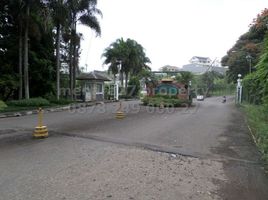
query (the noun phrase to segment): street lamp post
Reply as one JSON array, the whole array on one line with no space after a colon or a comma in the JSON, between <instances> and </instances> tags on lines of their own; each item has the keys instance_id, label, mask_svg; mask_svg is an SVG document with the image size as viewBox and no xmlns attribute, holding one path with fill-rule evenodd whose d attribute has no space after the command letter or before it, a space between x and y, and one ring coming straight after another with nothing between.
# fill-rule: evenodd
<instances>
[{"instance_id":1,"label":"street lamp post","mask_svg":"<svg viewBox=\"0 0 268 200\"><path fill-rule=\"evenodd\" d=\"M249 53L246 57L246 58L249 63L249 73L251 73L252 63L252 57Z\"/></svg>"}]
</instances>

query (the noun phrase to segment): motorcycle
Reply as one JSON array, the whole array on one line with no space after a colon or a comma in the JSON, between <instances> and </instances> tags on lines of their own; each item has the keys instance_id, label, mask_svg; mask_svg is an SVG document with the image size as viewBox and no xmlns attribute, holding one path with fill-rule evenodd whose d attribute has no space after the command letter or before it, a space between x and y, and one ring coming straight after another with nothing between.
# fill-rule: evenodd
<instances>
[{"instance_id":1,"label":"motorcycle","mask_svg":"<svg viewBox=\"0 0 268 200\"><path fill-rule=\"evenodd\" d=\"M226 103L226 98L227 97L223 96L222 103Z\"/></svg>"}]
</instances>

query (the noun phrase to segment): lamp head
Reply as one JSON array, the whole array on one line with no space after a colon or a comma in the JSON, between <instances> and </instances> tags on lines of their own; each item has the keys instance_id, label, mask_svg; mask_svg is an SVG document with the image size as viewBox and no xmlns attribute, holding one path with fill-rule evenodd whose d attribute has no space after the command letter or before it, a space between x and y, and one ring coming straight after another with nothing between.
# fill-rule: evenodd
<instances>
[{"instance_id":1,"label":"lamp head","mask_svg":"<svg viewBox=\"0 0 268 200\"><path fill-rule=\"evenodd\" d=\"M246 58L248 61L252 59L252 57L249 53L246 57Z\"/></svg>"}]
</instances>

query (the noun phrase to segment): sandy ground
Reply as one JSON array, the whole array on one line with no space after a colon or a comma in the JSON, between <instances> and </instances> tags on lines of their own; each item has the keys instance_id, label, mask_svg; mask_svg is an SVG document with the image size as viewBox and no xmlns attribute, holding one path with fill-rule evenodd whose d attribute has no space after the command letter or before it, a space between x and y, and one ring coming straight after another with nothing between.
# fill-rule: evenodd
<instances>
[{"instance_id":1,"label":"sandy ground","mask_svg":"<svg viewBox=\"0 0 268 200\"><path fill-rule=\"evenodd\" d=\"M21 141L20 145L15 145L10 149L2 151L1 156L5 155L5 163L1 160L0 192L1 194L0 199L24 200L52 200L56 199L81 200L91 200L113 199L117 200L132 199L142 200L157 199L183 200L194 199L199 200L220 199L217 194L218 186L214 182L224 182L226 178L223 171L223 167L220 162L180 156L179 155L156 152L143 149L94 141L94 143L87 139L64 137L53 137L39 143L38 145L31 146L32 141ZM14 157L17 151L28 151L29 157L22 157L18 160ZM20 162L20 166L14 166L16 162ZM50 161L59 161L53 163Z\"/></svg>"}]
</instances>

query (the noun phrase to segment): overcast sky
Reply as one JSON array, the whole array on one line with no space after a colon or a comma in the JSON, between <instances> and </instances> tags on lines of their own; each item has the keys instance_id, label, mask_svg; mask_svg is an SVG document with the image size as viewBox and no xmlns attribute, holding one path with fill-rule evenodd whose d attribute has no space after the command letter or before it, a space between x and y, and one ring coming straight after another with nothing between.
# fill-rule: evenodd
<instances>
[{"instance_id":1,"label":"overcast sky","mask_svg":"<svg viewBox=\"0 0 268 200\"><path fill-rule=\"evenodd\" d=\"M251 22L264 8L268 7L268 0L164 0L98 0L98 8L103 12L103 17L100 21L102 32L102 36L96 38L94 32L88 28L83 26L78 26L78 31L82 32L84 38L81 44L82 54L81 52L80 67L87 66L87 71L98 70L106 70L107 66L103 66L103 59L101 59L101 55L106 47L107 47L119 37L134 39L144 47L147 55L151 60L152 64L150 65L153 70L157 70L164 65L171 65L179 67L189 63L191 56L200 56L209 57L213 60L216 58L221 59L234 44L241 34L245 33L248 29Z\"/></svg>"}]
</instances>

